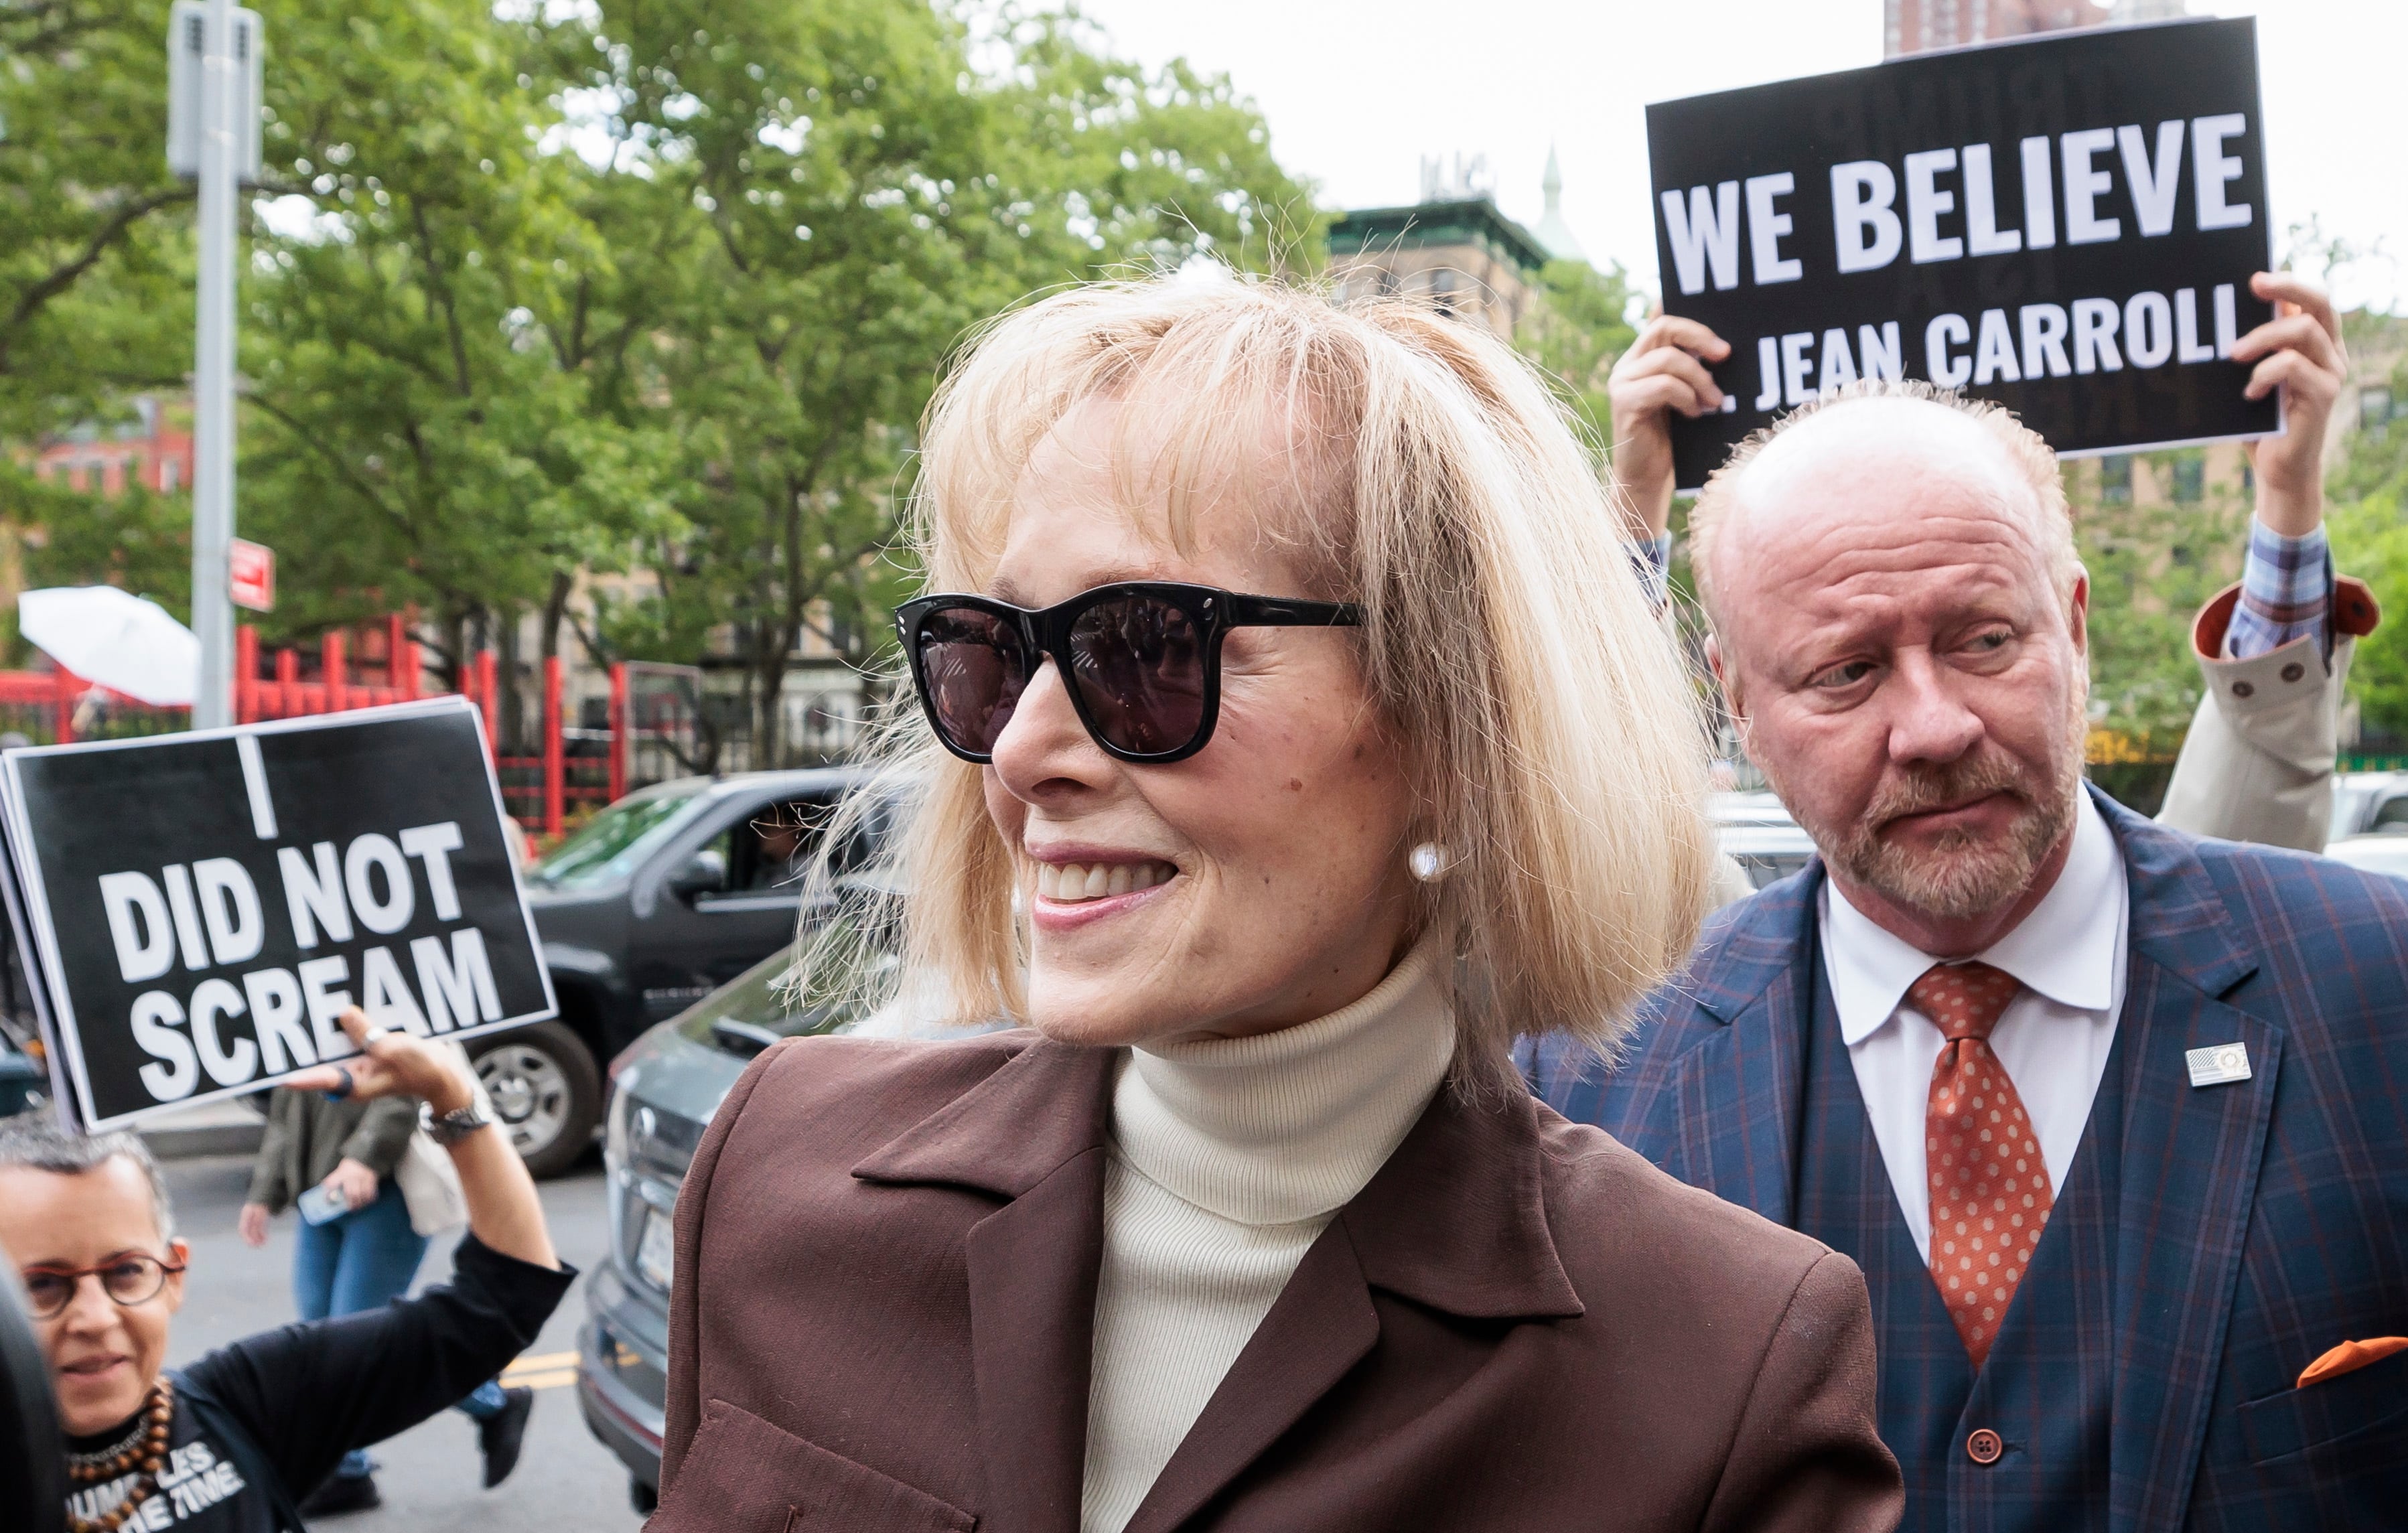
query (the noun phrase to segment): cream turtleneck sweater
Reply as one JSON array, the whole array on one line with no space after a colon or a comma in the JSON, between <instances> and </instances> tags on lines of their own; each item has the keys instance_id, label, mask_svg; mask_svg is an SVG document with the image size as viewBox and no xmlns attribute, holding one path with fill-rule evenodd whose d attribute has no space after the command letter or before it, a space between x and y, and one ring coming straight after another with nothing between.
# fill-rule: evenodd
<instances>
[{"instance_id":1,"label":"cream turtleneck sweater","mask_svg":"<svg viewBox=\"0 0 2408 1533\"><path fill-rule=\"evenodd\" d=\"M1262 1036L1134 1050L1122 1060L1112 1107L1114 1142L1104 1190L1104 1246L1096 1306L1081 1533L1120 1533L1312 1244L1340 1210L1366 1185L1418 1119L1447 1072L1455 1048L1454 1022L1433 976L1440 945L1426 938L1376 988L1350 1006L1312 1022Z\"/></svg>"}]
</instances>

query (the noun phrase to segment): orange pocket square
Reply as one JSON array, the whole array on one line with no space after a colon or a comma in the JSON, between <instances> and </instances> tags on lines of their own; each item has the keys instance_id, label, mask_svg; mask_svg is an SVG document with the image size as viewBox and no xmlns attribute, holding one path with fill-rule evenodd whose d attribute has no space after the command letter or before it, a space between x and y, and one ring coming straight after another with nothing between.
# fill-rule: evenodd
<instances>
[{"instance_id":1,"label":"orange pocket square","mask_svg":"<svg viewBox=\"0 0 2408 1533\"><path fill-rule=\"evenodd\" d=\"M2357 1370L2408 1348L2408 1337L2385 1337L2363 1341L2346 1341L2328 1351L2314 1361L2299 1377L2296 1386L2303 1387Z\"/></svg>"}]
</instances>

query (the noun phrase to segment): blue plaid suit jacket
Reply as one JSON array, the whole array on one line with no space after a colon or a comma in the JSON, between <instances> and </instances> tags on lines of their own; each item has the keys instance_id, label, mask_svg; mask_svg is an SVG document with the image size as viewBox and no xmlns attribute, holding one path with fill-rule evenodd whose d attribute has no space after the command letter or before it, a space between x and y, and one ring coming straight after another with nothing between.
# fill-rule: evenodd
<instances>
[{"instance_id":1,"label":"blue plaid suit jacket","mask_svg":"<svg viewBox=\"0 0 2408 1533\"><path fill-rule=\"evenodd\" d=\"M2096 797L2124 855L2131 892L2130 960L2118 1047L2141 1053L2124 1102L2115 1228L2080 1259L2113 1261L2115 1301L2109 1483L2090 1525L2121 1532L2408 1526L2408 1353L2302 1390L2294 1382L2306 1364L2343 1340L2408 1334L2408 887L2319 857L2187 837ZM1534 1089L1568 1118L1598 1124L1673 1174L1782 1224L1795 1224L1805 1046L1812 1008L1819 864L1716 915L1682 979L1652 997L1619 1069L1549 1046L1524 1055ZM2254 1073L2244 1083L2193 1088L2185 1050L2245 1041ZM1951 1527L2008 1526L2007 1508L1951 1505ZM1945 1464L1902 1463L1910 1484L1945 1475ZM2066 1359L2068 1383L2102 1359ZM2015 1304L2056 1302L2028 1282ZM1962 1496L1981 1497L1979 1477L1957 1476Z\"/></svg>"}]
</instances>

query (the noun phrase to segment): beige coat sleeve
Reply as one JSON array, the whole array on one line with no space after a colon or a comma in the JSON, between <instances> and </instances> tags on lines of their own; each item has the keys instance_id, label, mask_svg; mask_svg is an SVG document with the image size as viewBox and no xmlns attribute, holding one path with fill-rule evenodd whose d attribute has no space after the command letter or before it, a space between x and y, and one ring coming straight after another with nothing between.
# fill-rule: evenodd
<instances>
[{"instance_id":1,"label":"beige coat sleeve","mask_svg":"<svg viewBox=\"0 0 2408 1533\"><path fill-rule=\"evenodd\" d=\"M2237 585L2220 594L2203 609L2194 625L2192 639L2207 687L2178 759L2158 820L2161 824L2198 835L2321 852L2327 841L2338 751L2338 721L2355 639L2372 630L2380 614L2362 582L2338 580L2334 603L2335 638L2329 666L2315 638L2302 638L2245 661L2221 658L2224 636L2240 592Z\"/></svg>"}]
</instances>

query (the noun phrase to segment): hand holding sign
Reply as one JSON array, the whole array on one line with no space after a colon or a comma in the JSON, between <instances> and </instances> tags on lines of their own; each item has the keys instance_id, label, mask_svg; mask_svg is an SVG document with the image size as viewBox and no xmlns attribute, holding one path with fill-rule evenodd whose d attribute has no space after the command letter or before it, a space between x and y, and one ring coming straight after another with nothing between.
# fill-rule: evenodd
<instances>
[{"instance_id":1,"label":"hand holding sign","mask_svg":"<svg viewBox=\"0 0 2408 1533\"><path fill-rule=\"evenodd\" d=\"M301 1071L281 1082L285 1089L336 1092L362 1100L392 1096L410 1096L427 1103L438 1117L468 1105L474 1098L474 1086L463 1077L447 1052L409 1033L378 1026L356 1006L341 1012L337 1022L360 1053L340 1066L323 1065Z\"/></svg>"},{"instance_id":2,"label":"hand holding sign","mask_svg":"<svg viewBox=\"0 0 2408 1533\"><path fill-rule=\"evenodd\" d=\"M1730 346L1705 325L1694 320L1659 314L1653 315L1612 369L1608 386L1615 440L1611 459L1613 484L1641 524L1633 531L1641 537L1661 537L1668 527L1674 485L1674 459L1669 417L1675 413L1691 420L1721 408L1724 396L1705 364L1725 361Z\"/></svg>"},{"instance_id":3,"label":"hand holding sign","mask_svg":"<svg viewBox=\"0 0 2408 1533\"><path fill-rule=\"evenodd\" d=\"M2244 395L2257 400L2281 389L2286 433L2247 443L2258 485L2258 516L2271 530L2285 537L2302 537L2321 523L2324 443L2331 413L2349 368L2340 324L2327 294L2291 275L2260 272L2250 279L2254 295L2275 304L2277 318L2240 337L2231 352L2234 362L2254 364Z\"/></svg>"}]
</instances>

